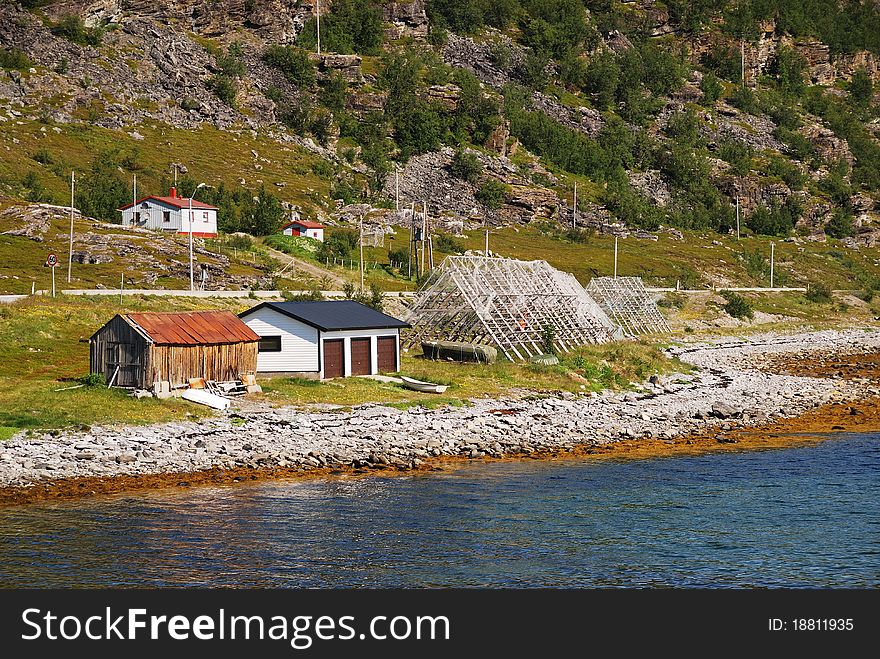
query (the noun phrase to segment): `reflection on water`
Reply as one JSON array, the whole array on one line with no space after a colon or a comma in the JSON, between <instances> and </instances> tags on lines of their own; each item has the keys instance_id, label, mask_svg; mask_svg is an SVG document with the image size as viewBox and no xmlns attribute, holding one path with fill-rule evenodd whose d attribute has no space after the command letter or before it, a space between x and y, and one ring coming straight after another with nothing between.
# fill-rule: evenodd
<instances>
[{"instance_id":1,"label":"reflection on water","mask_svg":"<svg viewBox=\"0 0 880 659\"><path fill-rule=\"evenodd\" d=\"M271 483L151 493L0 509L0 584L7 586L324 586L347 587L444 586L576 587L581 586L879 586L880 578L880 434L849 437L807 448L622 462L544 462L475 464L453 473L418 477Z\"/></svg>"}]
</instances>

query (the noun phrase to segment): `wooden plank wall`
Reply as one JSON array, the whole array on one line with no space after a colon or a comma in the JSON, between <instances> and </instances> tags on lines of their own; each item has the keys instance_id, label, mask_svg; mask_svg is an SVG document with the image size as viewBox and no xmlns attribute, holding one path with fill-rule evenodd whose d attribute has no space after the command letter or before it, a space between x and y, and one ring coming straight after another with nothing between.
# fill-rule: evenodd
<instances>
[{"instance_id":1,"label":"wooden plank wall","mask_svg":"<svg viewBox=\"0 0 880 659\"><path fill-rule=\"evenodd\" d=\"M148 389L156 381L170 381L172 385L187 384L189 379L200 377L207 379L222 381L236 379L245 373L256 373L258 346L257 342L222 345L170 346L153 346L150 355L148 376L145 385Z\"/></svg>"},{"instance_id":2,"label":"wooden plank wall","mask_svg":"<svg viewBox=\"0 0 880 659\"><path fill-rule=\"evenodd\" d=\"M95 336L90 342L90 372L104 374L108 382L114 373L108 367L108 359L115 359L116 351L115 344L126 344L132 346L129 350L130 354L136 356L136 361L139 366L137 376L140 381L137 386L143 386L143 376L146 370L149 355L147 342L120 317L116 316L97 332Z\"/></svg>"}]
</instances>

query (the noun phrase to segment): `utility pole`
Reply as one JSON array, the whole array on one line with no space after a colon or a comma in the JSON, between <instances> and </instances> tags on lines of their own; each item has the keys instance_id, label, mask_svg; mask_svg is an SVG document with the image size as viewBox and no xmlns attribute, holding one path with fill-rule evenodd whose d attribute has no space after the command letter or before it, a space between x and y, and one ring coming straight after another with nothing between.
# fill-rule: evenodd
<instances>
[{"instance_id":1,"label":"utility pole","mask_svg":"<svg viewBox=\"0 0 880 659\"><path fill-rule=\"evenodd\" d=\"M737 240L739 241L741 236L740 235L740 202L738 193L737 191L736 202L736 230Z\"/></svg>"},{"instance_id":2,"label":"utility pole","mask_svg":"<svg viewBox=\"0 0 880 659\"><path fill-rule=\"evenodd\" d=\"M744 38L741 42L741 76L742 86L745 86L745 65L744 42Z\"/></svg>"},{"instance_id":3,"label":"utility pole","mask_svg":"<svg viewBox=\"0 0 880 659\"><path fill-rule=\"evenodd\" d=\"M775 242L770 242L771 250L770 275L770 289L774 288L774 279L775 257Z\"/></svg>"},{"instance_id":4,"label":"utility pole","mask_svg":"<svg viewBox=\"0 0 880 659\"><path fill-rule=\"evenodd\" d=\"M490 229L486 228L485 233L485 256L488 257L489 255L489 230Z\"/></svg>"},{"instance_id":5,"label":"utility pole","mask_svg":"<svg viewBox=\"0 0 880 659\"><path fill-rule=\"evenodd\" d=\"M415 202L411 202L410 224L409 231L409 246L408 269L408 278L412 278L413 249L414 241L414 233L415 213L414 215Z\"/></svg>"},{"instance_id":6,"label":"utility pole","mask_svg":"<svg viewBox=\"0 0 880 659\"><path fill-rule=\"evenodd\" d=\"M68 272L67 281L69 284L72 279L72 260L73 248L74 226L74 199L75 177L75 172L71 170L71 194L70 217L69 250ZM54 274L53 276L53 297L54 295Z\"/></svg>"},{"instance_id":7,"label":"utility pole","mask_svg":"<svg viewBox=\"0 0 880 659\"><path fill-rule=\"evenodd\" d=\"M614 247L614 276L615 280L617 278L618 264L618 238L619 237L615 236Z\"/></svg>"},{"instance_id":8,"label":"utility pole","mask_svg":"<svg viewBox=\"0 0 880 659\"><path fill-rule=\"evenodd\" d=\"M173 169L174 185L175 189L177 187L178 171L178 167L177 163L173 163L172 165Z\"/></svg>"},{"instance_id":9,"label":"utility pole","mask_svg":"<svg viewBox=\"0 0 880 659\"><path fill-rule=\"evenodd\" d=\"M573 229L577 227L577 213L578 209L577 204L577 180L574 183L573 207L572 222L572 227Z\"/></svg>"},{"instance_id":10,"label":"utility pole","mask_svg":"<svg viewBox=\"0 0 880 659\"><path fill-rule=\"evenodd\" d=\"M190 290L194 291L194 273L193 240L193 214L192 203L195 192L206 185L205 183L200 183L191 194L189 201L189 215L188 219L189 231L189 249L190 283Z\"/></svg>"},{"instance_id":11,"label":"utility pole","mask_svg":"<svg viewBox=\"0 0 880 659\"><path fill-rule=\"evenodd\" d=\"M321 46L320 23L320 0L316 0L316 22L317 44L317 55L320 56L321 52Z\"/></svg>"},{"instance_id":12,"label":"utility pole","mask_svg":"<svg viewBox=\"0 0 880 659\"><path fill-rule=\"evenodd\" d=\"M400 211L399 204L399 168L395 167L395 199L396 211Z\"/></svg>"},{"instance_id":13,"label":"utility pole","mask_svg":"<svg viewBox=\"0 0 880 659\"><path fill-rule=\"evenodd\" d=\"M359 224L359 233L360 237L359 244L360 270L360 291L363 293L365 289L364 284L364 269L363 232L363 216L361 214Z\"/></svg>"}]
</instances>

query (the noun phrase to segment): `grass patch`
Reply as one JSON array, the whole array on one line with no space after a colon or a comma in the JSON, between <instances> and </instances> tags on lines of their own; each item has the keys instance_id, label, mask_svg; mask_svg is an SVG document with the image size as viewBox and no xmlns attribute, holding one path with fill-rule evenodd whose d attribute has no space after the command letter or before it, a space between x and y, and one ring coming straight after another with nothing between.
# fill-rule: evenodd
<instances>
[{"instance_id":1,"label":"grass patch","mask_svg":"<svg viewBox=\"0 0 880 659\"><path fill-rule=\"evenodd\" d=\"M686 372L689 368L683 363L667 358L658 345L643 341L583 347L561 356L561 365L549 366L501 361L493 364L460 363L428 360L405 354L402 359L401 372L409 377L450 386L445 394L439 395L412 391L399 384L381 382L365 378L348 378L322 382L297 378L277 377L261 381L266 398L280 404L331 404L349 406L375 402L402 409L414 406L432 407L465 405L468 399L503 396L516 390L520 393L546 394L560 391L577 392L598 391L607 387L625 388L650 376L674 371Z\"/></svg>"},{"instance_id":2,"label":"grass patch","mask_svg":"<svg viewBox=\"0 0 880 659\"><path fill-rule=\"evenodd\" d=\"M0 406L0 427L19 429L57 428L108 423L143 424L206 416L208 409L180 400L133 399L123 391L98 385L60 391L55 390L71 386L89 371L89 337L116 313L132 311L179 311L226 308L241 312L245 307L228 300L191 300L184 298L144 297L125 297L121 308L117 298L56 298L38 298L4 306L0 311Z\"/></svg>"},{"instance_id":3,"label":"grass patch","mask_svg":"<svg viewBox=\"0 0 880 659\"><path fill-rule=\"evenodd\" d=\"M5 441L9 439L16 433L21 430L20 428L7 426L0 426L0 441Z\"/></svg>"}]
</instances>

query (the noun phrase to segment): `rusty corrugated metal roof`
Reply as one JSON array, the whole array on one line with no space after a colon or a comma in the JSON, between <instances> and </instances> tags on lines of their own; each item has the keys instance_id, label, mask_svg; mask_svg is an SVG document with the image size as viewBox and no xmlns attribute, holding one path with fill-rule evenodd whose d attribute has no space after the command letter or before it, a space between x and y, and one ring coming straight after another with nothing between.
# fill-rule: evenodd
<instances>
[{"instance_id":1,"label":"rusty corrugated metal roof","mask_svg":"<svg viewBox=\"0 0 880 659\"><path fill-rule=\"evenodd\" d=\"M175 345L228 344L243 342L256 342L260 337L234 314L228 311L213 311L208 312L166 313L151 312L125 314L125 318L134 323L157 344Z\"/></svg>"}]
</instances>

